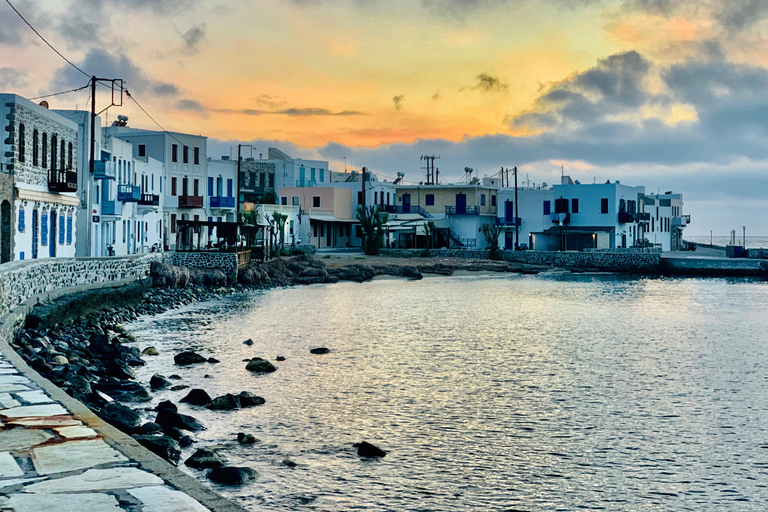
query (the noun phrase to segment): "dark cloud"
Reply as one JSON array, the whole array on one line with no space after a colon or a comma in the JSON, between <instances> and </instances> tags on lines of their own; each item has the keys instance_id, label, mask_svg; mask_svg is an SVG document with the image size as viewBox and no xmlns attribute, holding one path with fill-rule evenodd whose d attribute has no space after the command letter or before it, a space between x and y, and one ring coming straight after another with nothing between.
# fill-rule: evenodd
<instances>
[{"instance_id":1,"label":"dark cloud","mask_svg":"<svg viewBox=\"0 0 768 512\"><path fill-rule=\"evenodd\" d=\"M194 112L204 114L208 114L208 109L199 102L195 100L187 99L182 99L177 102L176 107L178 110L185 111Z\"/></svg>"},{"instance_id":2,"label":"dark cloud","mask_svg":"<svg viewBox=\"0 0 768 512\"><path fill-rule=\"evenodd\" d=\"M722 8L716 18L727 33L733 34L748 30L752 28L758 23L764 20L768 15L768 2L765 0L728 0L722 4Z\"/></svg>"},{"instance_id":3,"label":"dark cloud","mask_svg":"<svg viewBox=\"0 0 768 512\"><path fill-rule=\"evenodd\" d=\"M5 90L5 91L16 88L18 90L27 87L29 84L29 77L26 70L20 68L0 67L0 91Z\"/></svg>"},{"instance_id":4,"label":"dark cloud","mask_svg":"<svg viewBox=\"0 0 768 512\"><path fill-rule=\"evenodd\" d=\"M191 28L185 32L182 36L184 46L183 46L182 51L188 55L195 55L199 53L201 44L206 41L206 32L207 26L204 22L199 25Z\"/></svg>"},{"instance_id":5,"label":"dark cloud","mask_svg":"<svg viewBox=\"0 0 768 512\"><path fill-rule=\"evenodd\" d=\"M79 67L88 73L103 78L123 79L126 87L133 93L144 93L162 96L173 96L179 93L179 88L174 84L151 79L145 75L143 71L124 54L112 54L102 49L94 49L89 51L81 62L77 63ZM54 89L72 88L84 85L88 81L88 77L84 76L72 67L66 64L55 73L52 85Z\"/></svg>"},{"instance_id":6,"label":"dark cloud","mask_svg":"<svg viewBox=\"0 0 768 512\"><path fill-rule=\"evenodd\" d=\"M251 99L251 100L260 105L275 109L287 103L286 99L280 96L269 93L266 93Z\"/></svg>"},{"instance_id":7,"label":"dark cloud","mask_svg":"<svg viewBox=\"0 0 768 512\"><path fill-rule=\"evenodd\" d=\"M400 110L404 107L403 103L405 99L405 95L397 95L392 98L392 99L395 109L399 111Z\"/></svg>"},{"instance_id":8,"label":"dark cloud","mask_svg":"<svg viewBox=\"0 0 768 512\"><path fill-rule=\"evenodd\" d=\"M482 73L476 76L477 84L471 89L487 92L506 92L508 89L508 84L504 82L499 78L486 73Z\"/></svg>"}]
</instances>

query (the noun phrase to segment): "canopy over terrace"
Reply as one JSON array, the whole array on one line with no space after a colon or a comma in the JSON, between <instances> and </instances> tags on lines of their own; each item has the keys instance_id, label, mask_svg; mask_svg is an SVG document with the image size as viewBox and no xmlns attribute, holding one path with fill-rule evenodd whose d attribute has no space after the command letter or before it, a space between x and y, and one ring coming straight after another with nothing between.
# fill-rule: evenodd
<instances>
[{"instance_id":1,"label":"canopy over terrace","mask_svg":"<svg viewBox=\"0 0 768 512\"><path fill-rule=\"evenodd\" d=\"M224 222L189 220L177 220L178 235L176 239L176 252L201 252L210 251L243 253L242 263L246 263L252 259L263 260L268 252L264 250L267 243L266 230L270 226L264 225L245 225L234 222Z\"/></svg>"}]
</instances>

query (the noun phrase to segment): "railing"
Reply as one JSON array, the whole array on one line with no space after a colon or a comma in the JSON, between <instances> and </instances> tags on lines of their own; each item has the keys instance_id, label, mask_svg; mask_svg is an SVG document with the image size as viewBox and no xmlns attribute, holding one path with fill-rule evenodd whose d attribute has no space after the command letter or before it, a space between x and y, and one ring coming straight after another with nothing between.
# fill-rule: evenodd
<instances>
[{"instance_id":1,"label":"railing","mask_svg":"<svg viewBox=\"0 0 768 512\"><path fill-rule=\"evenodd\" d=\"M142 194L138 202L139 206L159 206L159 195L149 194Z\"/></svg>"},{"instance_id":2,"label":"railing","mask_svg":"<svg viewBox=\"0 0 768 512\"><path fill-rule=\"evenodd\" d=\"M315 187L316 185L316 180L308 180L304 179L306 180L296 180L296 187Z\"/></svg>"},{"instance_id":3,"label":"railing","mask_svg":"<svg viewBox=\"0 0 768 512\"><path fill-rule=\"evenodd\" d=\"M122 184L118 186L118 190L117 199L122 202L138 202L141 198L141 191L139 186L127 184Z\"/></svg>"},{"instance_id":4,"label":"railing","mask_svg":"<svg viewBox=\"0 0 768 512\"><path fill-rule=\"evenodd\" d=\"M618 214L618 223L630 223L635 222L637 218L636 214L624 211L620 211Z\"/></svg>"},{"instance_id":5,"label":"railing","mask_svg":"<svg viewBox=\"0 0 768 512\"><path fill-rule=\"evenodd\" d=\"M409 212L404 212L403 206L390 205L386 205L382 207L386 212L396 214L404 214L402 213L418 214L426 218L434 218L432 214L423 209L422 207L414 205L410 205L408 208Z\"/></svg>"},{"instance_id":6,"label":"railing","mask_svg":"<svg viewBox=\"0 0 768 512\"><path fill-rule=\"evenodd\" d=\"M235 197L211 196L210 199L210 208L234 208L235 204Z\"/></svg>"},{"instance_id":7,"label":"railing","mask_svg":"<svg viewBox=\"0 0 768 512\"><path fill-rule=\"evenodd\" d=\"M48 187L50 192L77 192L77 171L61 170L49 170L48 179Z\"/></svg>"},{"instance_id":8,"label":"railing","mask_svg":"<svg viewBox=\"0 0 768 512\"><path fill-rule=\"evenodd\" d=\"M110 161L94 161L94 179L116 179L116 166L114 162Z\"/></svg>"},{"instance_id":9,"label":"railing","mask_svg":"<svg viewBox=\"0 0 768 512\"><path fill-rule=\"evenodd\" d=\"M497 217L495 221L496 225L507 226L521 226L521 217L510 218L502 217Z\"/></svg>"},{"instance_id":10,"label":"railing","mask_svg":"<svg viewBox=\"0 0 768 512\"><path fill-rule=\"evenodd\" d=\"M445 206L445 215L479 215L479 206L466 206L463 211L459 210L455 207L449 206Z\"/></svg>"},{"instance_id":11,"label":"railing","mask_svg":"<svg viewBox=\"0 0 768 512\"><path fill-rule=\"evenodd\" d=\"M178 197L178 208L203 208L203 196L190 196L182 195Z\"/></svg>"},{"instance_id":12,"label":"railing","mask_svg":"<svg viewBox=\"0 0 768 512\"><path fill-rule=\"evenodd\" d=\"M122 203L112 200L102 200L101 205L101 213L103 216L114 215L122 215Z\"/></svg>"},{"instance_id":13,"label":"railing","mask_svg":"<svg viewBox=\"0 0 768 512\"><path fill-rule=\"evenodd\" d=\"M453 232L450 232L449 236L452 241L458 246L464 248L475 247L477 243L477 239L462 238L457 235Z\"/></svg>"}]
</instances>

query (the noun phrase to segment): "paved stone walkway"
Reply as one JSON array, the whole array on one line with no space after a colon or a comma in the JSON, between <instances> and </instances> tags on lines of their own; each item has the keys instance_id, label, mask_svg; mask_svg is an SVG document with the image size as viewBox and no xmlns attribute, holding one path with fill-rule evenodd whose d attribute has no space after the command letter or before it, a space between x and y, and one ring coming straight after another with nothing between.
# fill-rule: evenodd
<instances>
[{"instance_id":1,"label":"paved stone walkway","mask_svg":"<svg viewBox=\"0 0 768 512\"><path fill-rule=\"evenodd\" d=\"M19 512L209 512L207 508L185 493L171 488L160 477L138 468L137 464L109 445L101 435L78 420L61 404L53 400L45 391L19 372L4 356L0 356L0 510Z\"/></svg>"}]
</instances>

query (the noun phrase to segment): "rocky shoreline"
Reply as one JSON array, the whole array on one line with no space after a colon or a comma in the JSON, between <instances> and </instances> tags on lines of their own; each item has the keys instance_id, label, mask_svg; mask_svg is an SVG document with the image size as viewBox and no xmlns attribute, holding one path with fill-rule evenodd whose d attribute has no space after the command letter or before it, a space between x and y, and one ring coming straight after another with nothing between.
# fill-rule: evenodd
<instances>
[{"instance_id":1,"label":"rocky shoreline","mask_svg":"<svg viewBox=\"0 0 768 512\"><path fill-rule=\"evenodd\" d=\"M142 420L149 411L141 405L151 400L152 393L164 389L180 390L186 388L179 375L154 375L148 383L137 382L133 368L145 365L144 358L158 354L152 346L141 351L131 343L137 340L122 325L145 315L154 315L195 302L200 302L226 294L244 290L347 281L363 282L382 274L420 280L425 273L449 275L456 271L467 271L536 273L541 267L497 261L468 261L452 264L433 262L421 264L355 264L329 268L324 261L306 255L280 259L240 269L238 283L228 283L224 273L215 269L191 269L153 262L151 270L152 287L79 298L37 309L29 315L11 345L32 368L88 407L103 419L131 436L148 449L174 464L180 463L181 448L194 442L194 433L205 428L195 417L178 413L176 404L162 401L151 413L156 415L153 421ZM239 484L256 477L250 469L227 466L221 446L198 449L185 463L188 467L211 470L208 476L214 483ZM265 405L264 399L246 391L211 398L203 389L193 389L181 400L189 404L214 410L228 410ZM219 362L192 352L181 352L174 357L180 368L195 364ZM270 372L274 368L268 360L254 358L247 362L246 369L253 372ZM238 444L252 444L256 440L250 433L241 432L236 435ZM383 451L371 450L366 442L360 456L382 456Z\"/></svg>"}]
</instances>

